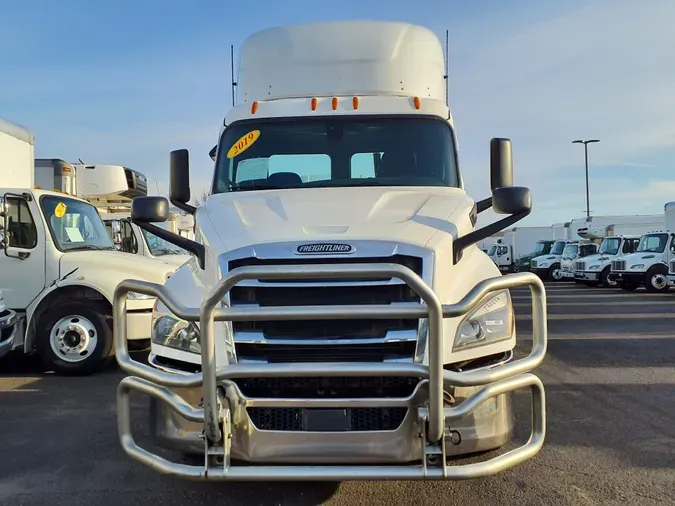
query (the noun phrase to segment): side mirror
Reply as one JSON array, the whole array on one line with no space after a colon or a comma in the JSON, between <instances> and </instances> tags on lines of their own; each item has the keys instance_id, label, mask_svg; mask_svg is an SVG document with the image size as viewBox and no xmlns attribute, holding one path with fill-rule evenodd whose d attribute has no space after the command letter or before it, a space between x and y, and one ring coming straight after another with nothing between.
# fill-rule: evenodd
<instances>
[{"instance_id":1,"label":"side mirror","mask_svg":"<svg viewBox=\"0 0 675 506\"><path fill-rule=\"evenodd\" d=\"M513 170L511 140L504 138L493 138L490 142L490 177L491 189L493 192L498 188L509 187L513 185Z\"/></svg>"},{"instance_id":2,"label":"side mirror","mask_svg":"<svg viewBox=\"0 0 675 506\"><path fill-rule=\"evenodd\" d=\"M169 214L169 204L166 198L158 196L148 196L144 197L137 197L132 200L131 217L132 221L137 224L146 223L167 222Z\"/></svg>"},{"instance_id":3,"label":"side mirror","mask_svg":"<svg viewBox=\"0 0 675 506\"><path fill-rule=\"evenodd\" d=\"M530 211L532 206L532 199L530 189L523 187L518 187L509 186L505 187L499 187L494 190L492 197L492 207L494 212L498 214L506 214L510 215L519 214Z\"/></svg>"},{"instance_id":4,"label":"side mirror","mask_svg":"<svg viewBox=\"0 0 675 506\"><path fill-rule=\"evenodd\" d=\"M490 182L492 197L476 202L472 215L472 221L475 225L475 219L476 214L492 207L495 213L509 215L504 218L456 239L453 244L453 255L455 264L461 260L463 250L469 246L489 237L524 218L531 212L532 204L531 192L527 187L513 187L513 171L511 141L505 138L493 138L490 142Z\"/></svg>"},{"instance_id":5,"label":"side mirror","mask_svg":"<svg viewBox=\"0 0 675 506\"><path fill-rule=\"evenodd\" d=\"M198 258L201 269L205 269L205 250L204 245L181 236L161 227L153 224L159 222L167 222L169 215L169 204L166 198L158 196L135 197L132 202L131 217L132 222L137 225L142 229L152 234L192 253Z\"/></svg>"},{"instance_id":6,"label":"side mirror","mask_svg":"<svg viewBox=\"0 0 675 506\"><path fill-rule=\"evenodd\" d=\"M209 155L211 159L215 162L216 159L217 145L210 150Z\"/></svg>"},{"instance_id":7,"label":"side mirror","mask_svg":"<svg viewBox=\"0 0 675 506\"><path fill-rule=\"evenodd\" d=\"M511 187L513 183L513 170L511 140L504 138L493 138L490 142L490 186L492 194L499 188L504 188ZM476 212L480 213L488 209L493 206L493 199L490 197L477 202L476 205Z\"/></svg>"},{"instance_id":8,"label":"side mirror","mask_svg":"<svg viewBox=\"0 0 675 506\"><path fill-rule=\"evenodd\" d=\"M189 178L189 152L185 149L172 151L170 154L170 182L169 197L172 204L190 214L195 214L196 208L188 204L191 198Z\"/></svg>"}]
</instances>

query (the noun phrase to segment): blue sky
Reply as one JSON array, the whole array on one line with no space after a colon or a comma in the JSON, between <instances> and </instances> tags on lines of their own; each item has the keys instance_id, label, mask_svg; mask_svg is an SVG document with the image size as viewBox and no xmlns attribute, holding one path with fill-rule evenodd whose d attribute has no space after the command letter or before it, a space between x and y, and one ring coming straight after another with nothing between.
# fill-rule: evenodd
<instances>
[{"instance_id":1,"label":"blue sky","mask_svg":"<svg viewBox=\"0 0 675 506\"><path fill-rule=\"evenodd\" d=\"M126 165L147 174L153 190L168 191L168 152L181 147L190 149L194 193L207 187L213 165L207 152L215 144L221 122L231 104L229 45L239 46L248 34L268 26L317 20L358 18L407 21L428 26L443 39L445 28L450 30L450 98L460 142L460 160L469 193L478 199L488 195L488 140L495 135L513 139L515 183L533 189L534 212L522 225L545 225L582 216L585 206L583 147L570 143L577 138L600 138L601 143L589 146L591 171L591 210L596 214L661 214L665 202L675 199L675 92L675 66L670 55L675 44L675 3L661 0L477 1L347 1L325 3L305 1L257 2L122 0L115 2L24 0L17 2L3 0L0 21L0 115L25 126L36 134L36 156Z\"/></svg>"}]
</instances>

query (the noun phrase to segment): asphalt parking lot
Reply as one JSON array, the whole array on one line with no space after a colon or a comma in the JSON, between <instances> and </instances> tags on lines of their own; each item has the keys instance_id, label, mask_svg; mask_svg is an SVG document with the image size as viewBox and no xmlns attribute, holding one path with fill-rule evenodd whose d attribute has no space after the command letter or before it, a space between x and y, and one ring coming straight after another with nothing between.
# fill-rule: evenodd
<instances>
[{"instance_id":1,"label":"asphalt parking lot","mask_svg":"<svg viewBox=\"0 0 675 506\"><path fill-rule=\"evenodd\" d=\"M336 505L378 504L603 505L675 505L675 292L661 295L577 286L572 283L548 284L549 352L544 364L537 372L544 382L547 394L547 435L543 450L531 461L490 478L461 482L377 482L258 484L195 483L163 477L127 458L120 449L116 433L115 388L122 375L116 368L89 378L61 378L42 373L33 362L13 357L0 364L0 505L83 505L112 506L156 503L163 505L321 504ZM513 294L518 318L519 352L526 353L530 345L529 294L516 290ZM515 396L520 418L516 437L526 439L529 429L528 393ZM145 429L144 416L138 413L136 427L141 432Z\"/></svg>"}]
</instances>

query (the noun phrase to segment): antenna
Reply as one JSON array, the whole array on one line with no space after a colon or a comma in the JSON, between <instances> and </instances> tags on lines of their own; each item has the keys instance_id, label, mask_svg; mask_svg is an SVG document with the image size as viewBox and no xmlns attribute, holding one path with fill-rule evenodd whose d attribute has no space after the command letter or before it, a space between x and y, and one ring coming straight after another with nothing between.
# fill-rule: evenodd
<instances>
[{"instance_id":1,"label":"antenna","mask_svg":"<svg viewBox=\"0 0 675 506\"><path fill-rule=\"evenodd\" d=\"M231 45L231 79L232 101L232 105L234 108L235 104L235 88L237 85L236 81L235 83L234 70L234 47L235 46Z\"/></svg>"},{"instance_id":2,"label":"antenna","mask_svg":"<svg viewBox=\"0 0 675 506\"><path fill-rule=\"evenodd\" d=\"M80 157L79 159L78 157L78 161L79 161L81 165L85 165L85 164Z\"/></svg>"},{"instance_id":3,"label":"antenna","mask_svg":"<svg viewBox=\"0 0 675 506\"><path fill-rule=\"evenodd\" d=\"M446 83L446 105L449 109L450 105L449 98L449 30L446 29L446 36L445 59L445 74L444 78Z\"/></svg>"}]
</instances>

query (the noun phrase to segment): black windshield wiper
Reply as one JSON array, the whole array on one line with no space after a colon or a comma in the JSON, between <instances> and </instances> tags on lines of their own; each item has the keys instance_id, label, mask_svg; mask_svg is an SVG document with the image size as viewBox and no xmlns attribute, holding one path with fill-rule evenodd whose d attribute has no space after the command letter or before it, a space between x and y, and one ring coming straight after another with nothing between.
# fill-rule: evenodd
<instances>
[{"instance_id":1,"label":"black windshield wiper","mask_svg":"<svg viewBox=\"0 0 675 506\"><path fill-rule=\"evenodd\" d=\"M67 252L68 251L72 251L93 250L101 250L108 251L116 249L113 247L103 247L95 245L81 245L83 246L79 246L71 248L65 248Z\"/></svg>"}]
</instances>

